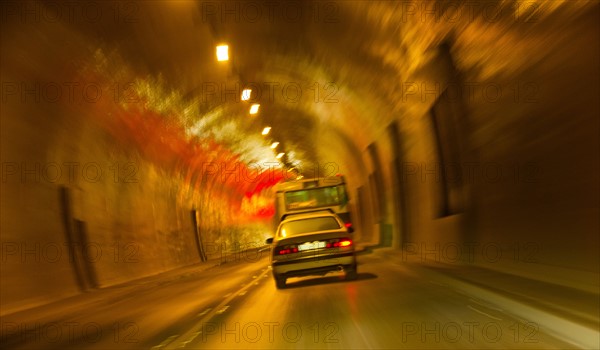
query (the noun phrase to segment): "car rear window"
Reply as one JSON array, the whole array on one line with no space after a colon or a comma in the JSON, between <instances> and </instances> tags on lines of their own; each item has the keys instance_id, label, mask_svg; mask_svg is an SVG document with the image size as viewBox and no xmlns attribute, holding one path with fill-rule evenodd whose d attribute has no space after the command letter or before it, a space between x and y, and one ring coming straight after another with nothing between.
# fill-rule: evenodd
<instances>
[{"instance_id":1,"label":"car rear window","mask_svg":"<svg viewBox=\"0 0 600 350\"><path fill-rule=\"evenodd\" d=\"M333 217L318 217L316 218L310 218L298 220L290 221L282 224L280 228L280 237L290 237L296 235L313 232L319 231L340 229L341 227L337 220Z\"/></svg>"}]
</instances>

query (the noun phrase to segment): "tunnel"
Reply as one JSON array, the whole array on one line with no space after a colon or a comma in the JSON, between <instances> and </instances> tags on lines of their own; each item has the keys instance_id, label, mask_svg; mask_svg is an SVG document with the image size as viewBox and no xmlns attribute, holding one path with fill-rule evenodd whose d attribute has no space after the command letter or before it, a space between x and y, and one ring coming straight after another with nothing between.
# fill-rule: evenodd
<instances>
[{"instance_id":1,"label":"tunnel","mask_svg":"<svg viewBox=\"0 0 600 350\"><path fill-rule=\"evenodd\" d=\"M10 349L308 348L600 348L600 153L600 7L597 1L530 0L268 1L133 0L85 1L2 1L0 44L1 100L1 340ZM279 291L272 282L268 238L276 234L274 198L279 184L323 177L342 177L347 187L358 267L357 280L345 281L336 273L314 278L297 278Z\"/></svg>"}]
</instances>

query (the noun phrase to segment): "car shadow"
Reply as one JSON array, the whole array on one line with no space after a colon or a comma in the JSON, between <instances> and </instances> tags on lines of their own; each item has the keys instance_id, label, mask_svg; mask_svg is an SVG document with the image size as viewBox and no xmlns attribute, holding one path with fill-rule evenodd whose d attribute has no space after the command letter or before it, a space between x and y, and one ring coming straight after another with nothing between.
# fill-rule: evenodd
<instances>
[{"instance_id":1,"label":"car shadow","mask_svg":"<svg viewBox=\"0 0 600 350\"><path fill-rule=\"evenodd\" d=\"M346 283L365 280L374 279L378 277L377 275L370 273L358 273L356 280L346 280L344 275L334 276L315 277L309 278L304 278L301 280L290 283L290 282L287 283L285 289L289 289L298 288L317 285L339 283Z\"/></svg>"}]
</instances>

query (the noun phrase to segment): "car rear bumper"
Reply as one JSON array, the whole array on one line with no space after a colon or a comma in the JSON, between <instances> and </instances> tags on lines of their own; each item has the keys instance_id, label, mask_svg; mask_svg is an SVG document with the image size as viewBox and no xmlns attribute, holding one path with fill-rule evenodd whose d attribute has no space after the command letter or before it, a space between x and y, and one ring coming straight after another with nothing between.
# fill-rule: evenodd
<instances>
[{"instance_id":1,"label":"car rear bumper","mask_svg":"<svg viewBox=\"0 0 600 350\"><path fill-rule=\"evenodd\" d=\"M355 252L350 252L341 254L328 256L322 256L292 260L288 260L272 261L273 274L285 277L302 276L317 275L322 275L328 272L339 270L340 265L345 269L354 267L356 263Z\"/></svg>"}]
</instances>

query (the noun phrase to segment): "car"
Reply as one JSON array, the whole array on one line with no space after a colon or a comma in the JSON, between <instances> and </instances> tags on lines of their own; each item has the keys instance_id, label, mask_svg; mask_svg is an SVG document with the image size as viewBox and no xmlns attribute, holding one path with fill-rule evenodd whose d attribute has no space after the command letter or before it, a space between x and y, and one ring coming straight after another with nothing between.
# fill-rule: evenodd
<instances>
[{"instance_id":1,"label":"car","mask_svg":"<svg viewBox=\"0 0 600 350\"><path fill-rule=\"evenodd\" d=\"M285 288L287 279L291 277L313 276L318 275L322 276L333 271L345 271L345 279L352 280L357 278L357 266L352 227L346 227L340 217L328 211L319 211L290 216L281 222L276 231L275 236L266 240L266 244L271 244L271 268L277 289Z\"/></svg>"}]
</instances>

